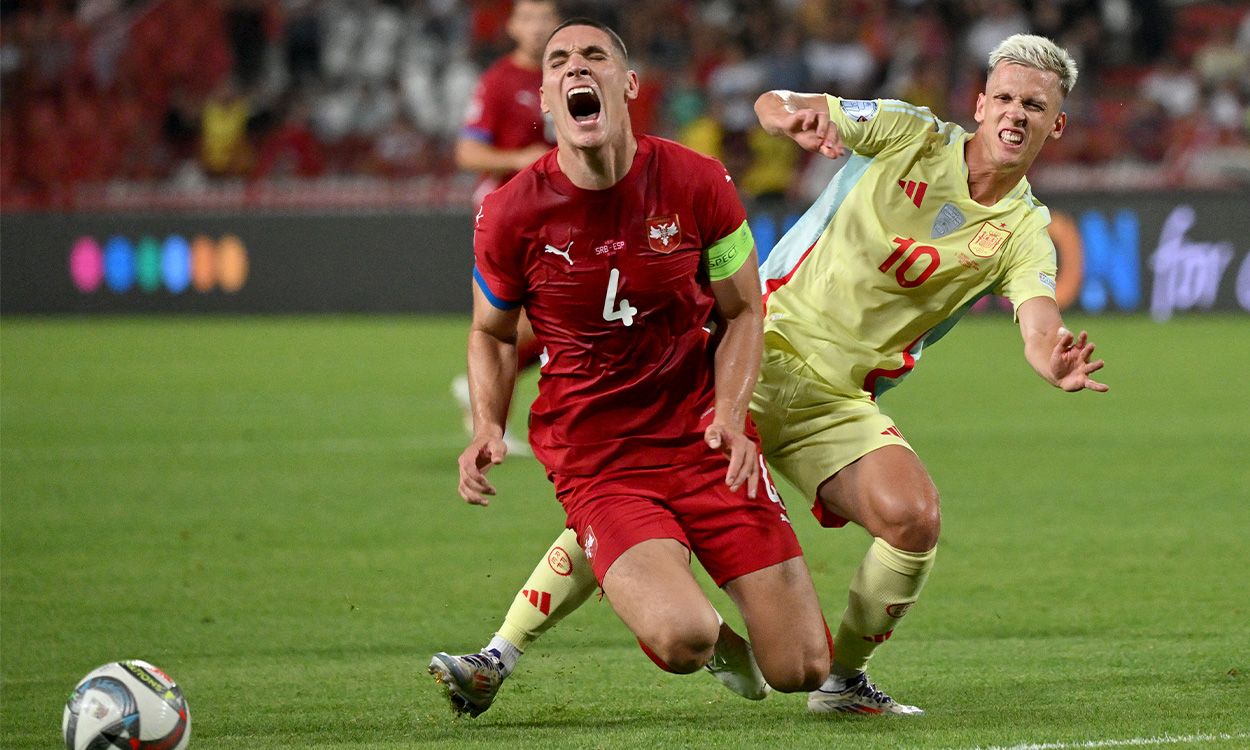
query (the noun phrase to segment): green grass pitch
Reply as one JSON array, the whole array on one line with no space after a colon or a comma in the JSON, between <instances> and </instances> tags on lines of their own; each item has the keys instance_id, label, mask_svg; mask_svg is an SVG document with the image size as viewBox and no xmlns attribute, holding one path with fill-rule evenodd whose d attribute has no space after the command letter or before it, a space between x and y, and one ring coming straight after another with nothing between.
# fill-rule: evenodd
<instances>
[{"instance_id":1,"label":"green grass pitch","mask_svg":"<svg viewBox=\"0 0 1250 750\"><path fill-rule=\"evenodd\" d=\"M917 748L1250 747L1250 322L1243 316L1183 317L1161 326L1142 318L1083 318L1106 361L1110 394L1063 394L1046 387L1024 364L1015 327L1002 316L963 321L883 403L923 457L943 492L944 527L937 565L919 605L874 660L872 674L883 688L930 711L919 720L807 716L803 696L775 695L761 703L741 702L705 675L673 676L655 670L604 602L591 602L531 648L489 712L475 720L454 720L425 668L432 651L476 649L489 637L529 570L561 527L562 515L536 462L514 458L493 472L500 494L489 509L465 506L456 495L456 457L465 442L447 384L463 363L464 318L261 318L5 319L0 327L0 748L57 748L63 703L78 677L107 660L142 657L168 670L183 687L193 712L192 748L633 747ZM828 617L839 618L847 583L869 540L861 530L821 531L796 495L783 486ZM713 589L713 601L736 622L727 598Z\"/></svg>"}]
</instances>

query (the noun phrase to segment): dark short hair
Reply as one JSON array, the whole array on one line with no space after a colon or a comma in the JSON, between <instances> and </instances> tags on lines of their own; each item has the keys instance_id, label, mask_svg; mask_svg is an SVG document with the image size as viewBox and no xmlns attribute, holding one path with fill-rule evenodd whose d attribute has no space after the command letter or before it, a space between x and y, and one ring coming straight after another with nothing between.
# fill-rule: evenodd
<instances>
[{"instance_id":1,"label":"dark short hair","mask_svg":"<svg viewBox=\"0 0 1250 750\"><path fill-rule=\"evenodd\" d=\"M598 29L606 33L609 37L613 45L621 53L622 59L628 61L628 52L622 39L611 27L600 21L585 17L575 17L564 21L557 26L548 37L547 44L553 36L564 28L574 26L586 26Z\"/></svg>"}]
</instances>

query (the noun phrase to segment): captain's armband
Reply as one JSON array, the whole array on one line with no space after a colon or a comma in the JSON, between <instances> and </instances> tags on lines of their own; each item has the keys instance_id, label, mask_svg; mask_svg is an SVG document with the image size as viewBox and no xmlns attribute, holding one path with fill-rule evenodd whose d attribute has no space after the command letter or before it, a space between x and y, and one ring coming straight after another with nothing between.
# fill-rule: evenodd
<instances>
[{"instance_id":1,"label":"captain's armband","mask_svg":"<svg viewBox=\"0 0 1250 750\"><path fill-rule=\"evenodd\" d=\"M736 230L705 249L704 254L710 279L714 282L728 278L738 271L750 255L754 245L754 239L748 224L745 220Z\"/></svg>"}]
</instances>

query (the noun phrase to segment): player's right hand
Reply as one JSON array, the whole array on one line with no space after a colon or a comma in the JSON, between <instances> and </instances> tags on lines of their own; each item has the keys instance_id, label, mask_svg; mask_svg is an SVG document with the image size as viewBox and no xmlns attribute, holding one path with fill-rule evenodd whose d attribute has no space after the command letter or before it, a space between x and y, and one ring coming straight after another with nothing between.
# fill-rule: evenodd
<instances>
[{"instance_id":1,"label":"player's right hand","mask_svg":"<svg viewBox=\"0 0 1250 750\"><path fill-rule=\"evenodd\" d=\"M809 152L818 153L830 159L837 159L845 153L845 147L842 141L836 124L830 120L828 112L814 109L804 108L789 113L782 127L785 131L796 143Z\"/></svg>"},{"instance_id":2,"label":"player's right hand","mask_svg":"<svg viewBox=\"0 0 1250 750\"><path fill-rule=\"evenodd\" d=\"M501 437L486 436L478 437L476 435L460 456L458 460L460 478L458 488L459 494L467 503L484 506L489 505L489 496L496 495L496 490L486 477L486 471L492 466L502 463L507 454L507 447Z\"/></svg>"}]
</instances>

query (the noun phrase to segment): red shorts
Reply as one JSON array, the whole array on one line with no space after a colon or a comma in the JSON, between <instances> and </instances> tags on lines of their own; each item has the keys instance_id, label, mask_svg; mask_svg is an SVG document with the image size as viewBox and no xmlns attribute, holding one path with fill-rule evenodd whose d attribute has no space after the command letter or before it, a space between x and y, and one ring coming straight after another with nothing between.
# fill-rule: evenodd
<instances>
[{"instance_id":1,"label":"red shorts","mask_svg":"<svg viewBox=\"0 0 1250 750\"><path fill-rule=\"evenodd\" d=\"M706 459L691 465L622 469L588 477L554 477L556 492L600 585L613 562L630 547L649 539L674 538L691 550L718 587L741 576L801 555L799 544L779 496L765 467L756 499L748 498L745 484L734 493L724 482L728 466L725 456L709 449Z\"/></svg>"}]
</instances>

